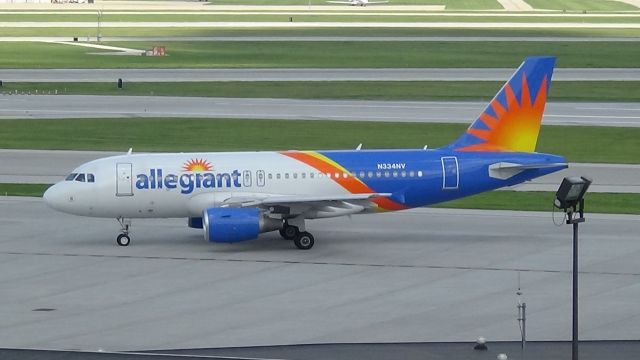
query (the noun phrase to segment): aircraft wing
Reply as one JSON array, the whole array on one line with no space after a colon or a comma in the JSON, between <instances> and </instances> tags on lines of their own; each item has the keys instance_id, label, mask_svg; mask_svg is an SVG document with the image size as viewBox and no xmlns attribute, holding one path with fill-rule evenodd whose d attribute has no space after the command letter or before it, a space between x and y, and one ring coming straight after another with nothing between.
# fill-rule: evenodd
<instances>
[{"instance_id":1,"label":"aircraft wing","mask_svg":"<svg viewBox=\"0 0 640 360\"><path fill-rule=\"evenodd\" d=\"M350 1L326 1L327 3L340 4L352 4L352 2Z\"/></svg>"},{"instance_id":2,"label":"aircraft wing","mask_svg":"<svg viewBox=\"0 0 640 360\"><path fill-rule=\"evenodd\" d=\"M236 196L228 198L221 203L220 207L259 207L270 213L281 214L286 217L304 214L308 218L342 216L357 213L369 208L376 206L372 200L378 198L391 196L391 194L385 193L363 193L359 194L348 194L336 196L288 195L276 195L260 197L254 196Z\"/></svg>"}]
</instances>

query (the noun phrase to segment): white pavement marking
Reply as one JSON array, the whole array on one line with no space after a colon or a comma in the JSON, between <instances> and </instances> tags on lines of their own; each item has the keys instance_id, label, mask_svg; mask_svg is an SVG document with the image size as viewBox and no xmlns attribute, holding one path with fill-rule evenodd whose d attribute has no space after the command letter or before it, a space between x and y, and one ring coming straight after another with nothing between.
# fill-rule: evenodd
<instances>
[{"instance_id":1,"label":"white pavement marking","mask_svg":"<svg viewBox=\"0 0 640 360\"><path fill-rule=\"evenodd\" d=\"M532 11L535 9L523 0L498 0L498 1L505 10L510 11Z\"/></svg>"},{"instance_id":2,"label":"white pavement marking","mask_svg":"<svg viewBox=\"0 0 640 360\"><path fill-rule=\"evenodd\" d=\"M634 6L638 8L640 8L640 0L615 0L621 2Z\"/></svg>"},{"instance_id":3,"label":"white pavement marking","mask_svg":"<svg viewBox=\"0 0 640 360\"><path fill-rule=\"evenodd\" d=\"M561 22L551 23L527 22L520 23L508 22L436 22L432 23L420 22L390 22L386 23L374 22L254 22L250 21L244 22L218 22L199 21L195 22L102 22L101 26L105 28L227 28L231 27L236 28L468 28L472 29L481 28L507 29L516 28L565 28L588 29L640 29L640 23L565 23ZM78 22L69 21L65 22L0 22L0 28L96 28L96 22Z\"/></svg>"},{"instance_id":4,"label":"white pavement marking","mask_svg":"<svg viewBox=\"0 0 640 360\"><path fill-rule=\"evenodd\" d=\"M105 50L110 50L130 55L142 55L146 50L134 49L130 48L118 47L96 44L84 42L62 41L43 41L47 43L57 44L77 46Z\"/></svg>"}]
</instances>

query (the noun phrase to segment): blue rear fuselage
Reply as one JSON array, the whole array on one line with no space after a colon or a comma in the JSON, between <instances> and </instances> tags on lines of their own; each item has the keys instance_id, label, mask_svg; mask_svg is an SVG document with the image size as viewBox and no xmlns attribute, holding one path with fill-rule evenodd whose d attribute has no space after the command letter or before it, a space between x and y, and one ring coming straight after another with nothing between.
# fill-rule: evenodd
<instances>
[{"instance_id":1,"label":"blue rear fuselage","mask_svg":"<svg viewBox=\"0 0 640 360\"><path fill-rule=\"evenodd\" d=\"M340 165L376 192L393 194L390 199L407 207L418 207L455 199L507 186L512 186L566 168L566 160L561 156L539 153L497 152L458 152L440 149L434 150L371 150L321 151L320 153ZM489 169L500 165L499 164L537 165L538 167L509 173L505 176L498 176Z\"/></svg>"}]
</instances>

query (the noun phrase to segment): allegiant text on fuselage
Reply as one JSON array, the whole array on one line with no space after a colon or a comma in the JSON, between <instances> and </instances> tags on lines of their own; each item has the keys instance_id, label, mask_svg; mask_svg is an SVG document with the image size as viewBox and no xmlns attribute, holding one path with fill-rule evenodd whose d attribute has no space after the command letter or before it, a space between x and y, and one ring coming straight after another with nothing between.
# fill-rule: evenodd
<instances>
[{"instance_id":1,"label":"allegiant text on fuselage","mask_svg":"<svg viewBox=\"0 0 640 360\"><path fill-rule=\"evenodd\" d=\"M205 188L203 189L241 187L240 178L241 174L239 170L234 170L229 173L220 173L204 172L176 174L168 174L163 176L163 169L150 169L148 174L136 174L136 188L140 190L157 189L180 189L181 193L186 194L190 194L196 189Z\"/></svg>"}]
</instances>

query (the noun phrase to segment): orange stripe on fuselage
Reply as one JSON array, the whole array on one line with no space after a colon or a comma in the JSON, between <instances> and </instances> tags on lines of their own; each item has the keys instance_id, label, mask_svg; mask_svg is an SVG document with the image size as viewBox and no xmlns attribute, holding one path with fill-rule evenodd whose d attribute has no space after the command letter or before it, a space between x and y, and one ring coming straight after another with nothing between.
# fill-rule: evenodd
<instances>
[{"instance_id":1,"label":"orange stripe on fuselage","mask_svg":"<svg viewBox=\"0 0 640 360\"><path fill-rule=\"evenodd\" d=\"M368 193L374 193L376 192L359 179L353 176L349 171L325 156L316 152L285 151L280 154L290 157L310 166L325 174L330 174L330 178L351 193L355 194ZM407 207L390 199L381 197L370 200L385 210L398 210L407 209ZM338 177L335 176L338 172Z\"/></svg>"}]
</instances>

